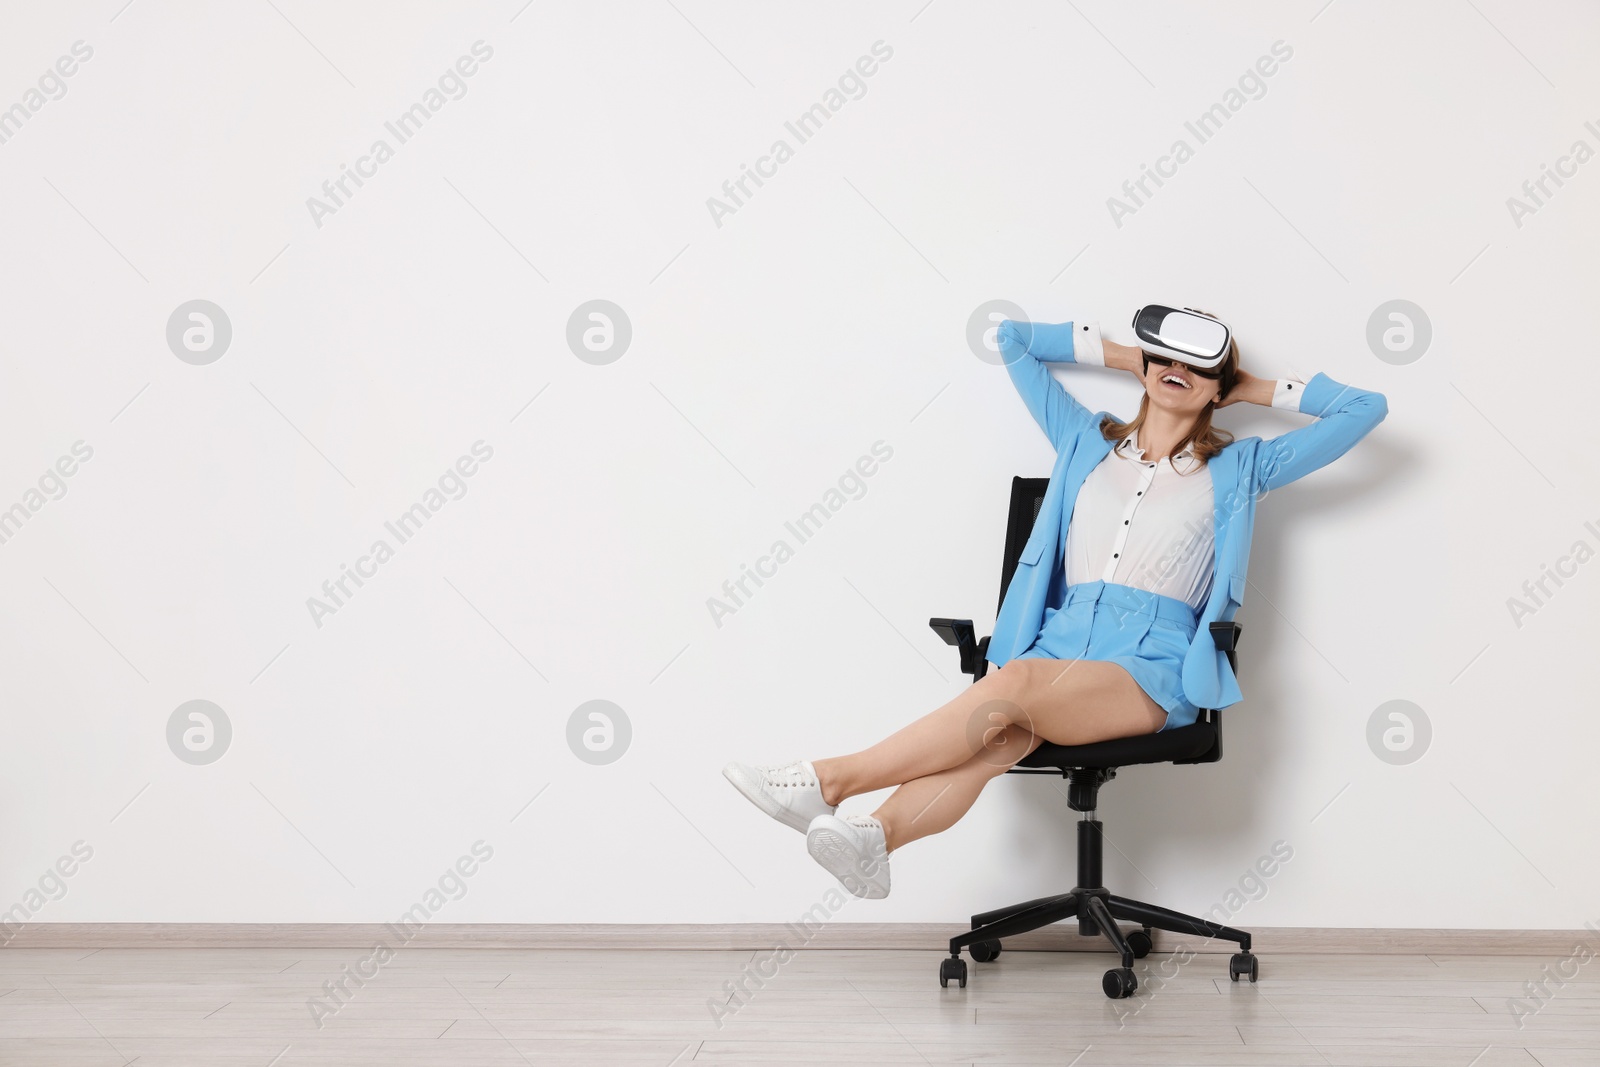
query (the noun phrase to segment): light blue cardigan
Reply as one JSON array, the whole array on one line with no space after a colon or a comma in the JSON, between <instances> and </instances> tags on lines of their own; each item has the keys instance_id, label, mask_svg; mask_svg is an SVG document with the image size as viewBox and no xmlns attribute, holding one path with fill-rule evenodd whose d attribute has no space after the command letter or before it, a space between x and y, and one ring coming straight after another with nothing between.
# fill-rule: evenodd
<instances>
[{"instance_id":1,"label":"light blue cardigan","mask_svg":"<svg viewBox=\"0 0 1600 1067\"><path fill-rule=\"evenodd\" d=\"M1317 372L1301 393L1300 410L1318 421L1266 441L1256 436L1233 441L1209 461L1215 493L1215 555L1212 587L1184 661L1182 681L1186 697L1198 708L1222 709L1243 698L1225 654L1216 649L1209 630L1210 622L1231 620L1243 600L1256 501L1269 490L1286 485L1342 456L1388 414L1384 395L1354 388ZM1002 602L986 657L998 667L1027 650L1041 630L1045 607L1060 608L1065 596L1064 547L1066 530L1079 488L1112 447L1098 429L1107 412L1090 412L1054 379L1044 362L1073 362L1073 324L1035 324L1006 321L999 330L999 345L1009 373L1027 407L1055 447L1057 456L1039 514Z\"/></svg>"}]
</instances>

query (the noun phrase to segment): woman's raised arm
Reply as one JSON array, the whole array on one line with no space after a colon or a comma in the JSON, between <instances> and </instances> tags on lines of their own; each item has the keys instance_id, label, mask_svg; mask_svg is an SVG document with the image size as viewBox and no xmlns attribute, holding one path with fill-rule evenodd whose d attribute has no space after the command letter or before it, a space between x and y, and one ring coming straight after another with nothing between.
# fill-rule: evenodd
<instances>
[{"instance_id":1,"label":"woman's raised arm","mask_svg":"<svg viewBox=\"0 0 1600 1067\"><path fill-rule=\"evenodd\" d=\"M1267 406L1287 408L1315 416L1316 422L1265 441L1256 455L1256 480L1259 493L1284 486L1339 458L1385 418L1388 410L1385 395L1340 383L1319 372L1304 385L1291 378L1274 381ZM1264 392L1261 379L1256 379L1256 389Z\"/></svg>"},{"instance_id":2,"label":"woman's raised arm","mask_svg":"<svg viewBox=\"0 0 1600 1067\"><path fill-rule=\"evenodd\" d=\"M1130 348L1102 341L1097 323L1041 324L1003 320L996 337L1007 370L1031 414L1057 449L1092 424L1094 415L1056 381L1044 364L1050 362L1071 362L1133 370L1128 364Z\"/></svg>"}]
</instances>

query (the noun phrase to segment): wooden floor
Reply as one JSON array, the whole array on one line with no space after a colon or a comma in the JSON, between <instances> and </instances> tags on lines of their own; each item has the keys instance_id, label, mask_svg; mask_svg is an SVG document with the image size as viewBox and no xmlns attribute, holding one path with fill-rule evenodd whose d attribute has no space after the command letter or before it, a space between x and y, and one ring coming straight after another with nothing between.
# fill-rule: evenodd
<instances>
[{"instance_id":1,"label":"wooden floor","mask_svg":"<svg viewBox=\"0 0 1600 1067\"><path fill-rule=\"evenodd\" d=\"M746 952L463 950L404 946L341 1005L318 1026L308 1002L368 954L358 949L7 949L0 952L0 1063L10 1067L159 1067L240 1067L575 1064L782 1063L785 1067L900 1064L1223 1065L1437 1065L1443 1067L1593 1067L1600 1064L1600 963L1566 964L1570 977L1518 1026L1506 1004L1563 962L1548 956L1263 955L1260 984L1229 983L1225 955L1175 956L1158 951L1139 963L1140 989L1131 1000L1110 1002L1099 989L1110 955L1008 951L992 964L970 963L967 988L937 986L938 951L804 951L781 965L740 1003L729 1004L728 985L766 954Z\"/></svg>"}]
</instances>

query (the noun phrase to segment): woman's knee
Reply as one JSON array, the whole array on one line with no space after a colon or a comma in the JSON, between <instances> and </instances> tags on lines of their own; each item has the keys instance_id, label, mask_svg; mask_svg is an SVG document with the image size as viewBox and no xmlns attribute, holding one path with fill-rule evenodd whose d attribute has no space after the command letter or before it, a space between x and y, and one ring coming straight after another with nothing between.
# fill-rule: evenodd
<instances>
[{"instance_id":1,"label":"woman's knee","mask_svg":"<svg viewBox=\"0 0 1600 1067\"><path fill-rule=\"evenodd\" d=\"M994 701L1016 701L1028 687L1028 677L1036 660L1013 659L985 676L982 683L986 690L985 696Z\"/></svg>"},{"instance_id":2,"label":"woman's knee","mask_svg":"<svg viewBox=\"0 0 1600 1067\"><path fill-rule=\"evenodd\" d=\"M1034 658L1011 660L985 679L993 678L995 682L986 695L990 706L988 718L1030 729L1032 721L1027 709L1042 691L1063 669L1063 661Z\"/></svg>"}]
</instances>

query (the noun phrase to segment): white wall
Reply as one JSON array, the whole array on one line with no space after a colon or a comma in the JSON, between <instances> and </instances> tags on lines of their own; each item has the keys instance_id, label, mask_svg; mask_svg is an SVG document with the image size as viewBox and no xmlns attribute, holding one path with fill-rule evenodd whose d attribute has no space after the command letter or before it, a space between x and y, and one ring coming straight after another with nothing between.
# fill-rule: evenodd
<instances>
[{"instance_id":1,"label":"white wall","mask_svg":"<svg viewBox=\"0 0 1600 1067\"><path fill-rule=\"evenodd\" d=\"M1230 711L1221 765L1126 769L1104 794L1118 889L1196 911L1218 903L1280 839L1294 854L1237 917L1244 926L1573 927L1600 917L1593 754L1600 739L1589 678L1600 564L1585 565L1519 627L1506 602L1580 540L1600 549L1590 336L1600 163L1589 162L1518 226L1506 202L1579 140L1600 149L1591 48L1600 19L1586 3L1238 3L1200 13L1188 5L627 3L217 4L108 2L11 8L0 41L0 107L15 104L80 39L94 54L0 146L4 208L0 506L40 504L0 547L0 648L8 726L0 754L0 908L31 900L36 921L377 921L396 917L479 839L494 849L440 921L730 922L791 920L832 885L791 834L757 816L718 775L724 761L818 757L862 747L956 694L965 680L925 620L950 613L992 623L1008 479L1048 472L1050 451L1001 370L966 346L968 316L1001 298L1041 320L1099 319L1118 341L1139 304L1181 301L1231 320L1256 374L1326 374L1388 395L1391 417L1347 458L1262 502L1243 622L1242 703ZM1073 818L1051 779L1001 779L958 828L896 854L891 899L848 906L840 920L941 921L1072 885ZM719 628L706 602L880 440L894 451L823 530ZM306 602L480 440L493 456L338 612L314 624ZM307 204L480 39L493 55L337 212L315 223ZM615 363L591 366L566 347L568 316L597 297L624 308L634 339ZM174 308L199 297L227 312L232 345L208 366L177 359L163 334ZM594 698L625 709L633 739L620 761L593 767L568 749L568 716ZM1367 319L1392 298L1424 308L1434 336L1422 359L1395 366L1368 348ZM168 718L195 698L224 708L234 732L222 759L192 766L168 748ZM1433 730L1423 759L1391 766L1368 748L1368 718L1396 698L1420 705ZM807 144L784 129L879 40L892 55ZM1205 145L1184 129L1280 40L1293 54ZM1135 214L1114 223L1106 201L1182 137L1196 152ZM783 137L796 151L720 226L705 202ZM1062 377L1091 406L1132 413L1134 383L1071 367ZM1283 433L1304 417L1231 407L1218 420L1240 435ZM93 450L52 501L27 495L78 440ZM59 885L43 874L79 840L94 853Z\"/></svg>"}]
</instances>

